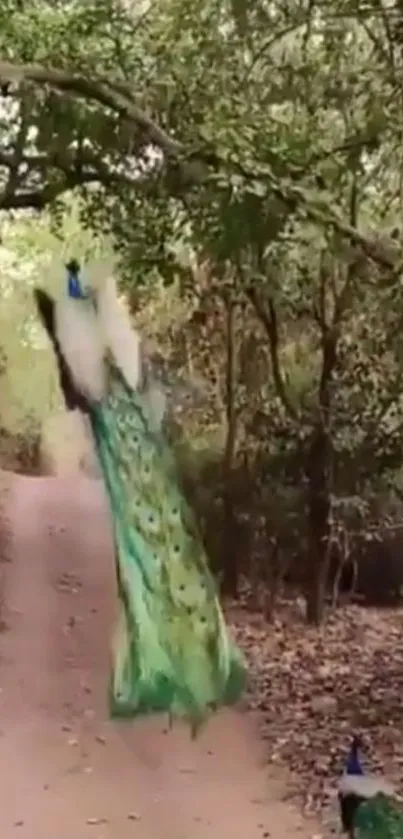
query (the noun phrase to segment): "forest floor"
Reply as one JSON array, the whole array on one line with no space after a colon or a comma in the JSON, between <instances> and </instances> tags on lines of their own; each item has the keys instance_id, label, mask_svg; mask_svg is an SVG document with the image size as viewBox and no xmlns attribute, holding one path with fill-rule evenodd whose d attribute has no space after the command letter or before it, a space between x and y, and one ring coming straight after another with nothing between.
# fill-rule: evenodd
<instances>
[{"instance_id":1,"label":"forest floor","mask_svg":"<svg viewBox=\"0 0 403 839\"><path fill-rule=\"evenodd\" d=\"M247 702L249 710L258 712L260 736L265 743L265 755L272 772L287 769L287 787L289 799L307 816L318 815L331 833L337 823L335 808L335 793L353 734L360 734L364 770L387 777L401 797L403 790L403 609L362 608L350 605L333 611L320 631L307 627L297 601L284 601L278 605L275 620L269 624L260 615L249 611L246 599L230 611L235 635L248 656L250 674Z\"/></svg>"},{"instance_id":2,"label":"forest floor","mask_svg":"<svg viewBox=\"0 0 403 839\"><path fill-rule=\"evenodd\" d=\"M398 717L403 703L401 656L395 657L394 672L401 682L392 688L390 649L399 649L403 617L386 618L372 630L351 611L341 625L330 622L324 633L309 633L285 608L271 627L241 608L229 611L236 631L246 650L251 666L250 710L223 712L211 721L198 741L191 743L187 730L177 726L167 733L164 719L153 719L134 723L109 722L106 707L109 643L115 608L114 570L106 504L98 483L83 479L11 477L7 500L0 503L8 515L11 537L2 566L2 631L0 637L0 835L10 837L15 828L19 835L39 839L51 834L61 839L219 839L287 839L317 839L330 835L316 814L317 807L325 804L325 824L333 820L334 791L342 752L352 723L359 724L357 707L376 729L375 753L389 741L396 758ZM386 700L389 717L381 718ZM349 659L346 650L347 640L354 657ZM369 695L377 713L370 712ZM383 652L387 636L389 654ZM366 688L365 702L359 690Z\"/></svg>"}]
</instances>

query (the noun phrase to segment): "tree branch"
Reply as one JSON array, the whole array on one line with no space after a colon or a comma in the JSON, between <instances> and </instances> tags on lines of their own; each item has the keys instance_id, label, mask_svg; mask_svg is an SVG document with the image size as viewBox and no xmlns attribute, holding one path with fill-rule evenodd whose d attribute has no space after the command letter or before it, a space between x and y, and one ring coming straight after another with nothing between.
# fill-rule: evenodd
<instances>
[{"instance_id":1,"label":"tree branch","mask_svg":"<svg viewBox=\"0 0 403 839\"><path fill-rule=\"evenodd\" d=\"M277 314L273 299L268 295L267 302L267 309L257 290L253 285L246 288L246 295L252 304L257 315L264 328L268 338L272 368L273 379L277 394L287 413L294 420L298 419L297 413L293 405L288 396L282 374L280 364L278 348L279 343Z\"/></svg>"},{"instance_id":2,"label":"tree branch","mask_svg":"<svg viewBox=\"0 0 403 839\"><path fill-rule=\"evenodd\" d=\"M348 241L358 246L367 257L385 269L396 271L401 269L397 256L397 248L392 254L392 248L388 249L385 243L366 238L358 229L343 221L338 214L323 202L311 200L302 188L284 185L271 179L271 192L293 211L304 211L309 219L323 226L331 227Z\"/></svg>"},{"instance_id":3,"label":"tree branch","mask_svg":"<svg viewBox=\"0 0 403 839\"><path fill-rule=\"evenodd\" d=\"M102 78L95 80L90 80L81 75L53 68L46 68L40 65L32 64L15 64L8 62L0 61L0 84L18 84L29 82L42 86L49 86L77 97L96 102L104 107L111 109L134 124L146 133L150 143L154 144L170 156L177 157L185 151L183 145L174 139L157 124L152 119L147 113L136 105L130 86L124 83Z\"/></svg>"},{"instance_id":4,"label":"tree branch","mask_svg":"<svg viewBox=\"0 0 403 839\"><path fill-rule=\"evenodd\" d=\"M93 173L89 174L82 174L75 177L71 174L57 184L51 185L47 185L41 188L21 190L15 194L6 189L0 193L0 210L6 211L22 209L26 209L43 210L50 204L67 191L79 187L99 182L99 177Z\"/></svg>"},{"instance_id":5,"label":"tree branch","mask_svg":"<svg viewBox=\"0 0 403 839\"><path fill-rule=\"evenodd\" d=\"M25 209L43 209L66 191L94 184L106 187L127 186L145 191L151 188L153 181L153 176L131 178L110 168L102 161L85 149L81 149L74 154L68 155L56 152L18 156L18 167L16 172L16 157L14 151L4 151L0 150L0 166L9 170L12 175L12 180L8 179L2 191L0 190L0 210ZM55 170L58 175L57 182L46 183L46 171L50 169ZM43 180L43 185L36 186L29 183L38 178ZM19 176L19 170L21 166L27 167L22 180Z\"/></svg>"}]
</instances>

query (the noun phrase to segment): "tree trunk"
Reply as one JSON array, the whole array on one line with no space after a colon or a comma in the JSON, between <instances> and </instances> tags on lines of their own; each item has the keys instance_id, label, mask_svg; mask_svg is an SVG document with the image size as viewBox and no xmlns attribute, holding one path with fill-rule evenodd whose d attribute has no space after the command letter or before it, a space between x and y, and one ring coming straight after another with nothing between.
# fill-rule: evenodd
<instances>
[{"instance_id":1,"label":"tree trunk","mask_svg":"<svg viewBox=\"0 0 403 839\"><path fill-rule=\"evenodd\" d=\"M224 500L222 554L223 562L222 593L230 597L236 597L238 593L239 571L240 558L238 545L235 544L234 535L236 531L236 524L230 488L226 487Z\"/></svg>"},{"instance_id":2,"label":"tree trunk","mask_svg":"<svg viewBox=\"0 0 403 839\"><path fill-rule=\"evenodd\" d=\"M236 597L238 590L239 566L239 550L236 540L236 527L234 505L234 493L231 488L236 447L237 418L235 401L236 395L236 310L234 302L229 295L226 301L227 311L226 350L226 397L225 401L226 417L226 441L223 462L223 518L222 541L222 592L230 597Z\"/></svg>"},{"instance_id":3,"label":"tree trunk","mask_svg":"<svg viewBox=\"0 0 403 839\"><path fill-rule=\"evenodd\" d=\"M328 543L329 531L330 498L329 479L331 460L331 450L328 436L321 423L314 430L308 457L307 471L308 485L308 576L306 594L306 615L308 623L319 626L324 618L326 591L329 561Z\"/></svg>"},{"instance_id":4,"label":"tree trunk","mask_svg":"<svg viewBox=\"0 0 403 839\"><path fill-rule=\"evenodd\" d=\"M267 559L268 568L265 580L266 587L266 591L264 603L264 617L269 622L273 621L275 610L280 592L282 581L281 556L279 544L276 538L272 544L271 554Z\"/></svg>"}]
</instances>

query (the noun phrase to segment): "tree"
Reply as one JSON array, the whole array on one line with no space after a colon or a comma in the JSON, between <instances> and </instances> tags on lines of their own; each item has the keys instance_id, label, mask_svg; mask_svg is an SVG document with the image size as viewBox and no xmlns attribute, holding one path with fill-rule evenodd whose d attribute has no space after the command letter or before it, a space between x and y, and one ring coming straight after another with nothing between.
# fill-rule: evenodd
<instances>
[{"instance_id":1,"label":"tree","mask_svg":"<svg viewBox=\"0 0 403 839\"><path fill-rule=\"evenodd\" d=\"M180 276L181 293L200 310L206 293L195 281L195 270L178 257L178 239L197 264L210 263L210 287L224 306L227 335L231 337L233 313L247 305L249 327L235 349L241 356L258 322L262 332L255 351L263 345L271 364L271 379L244 397L240 377L234 397L234 340L227 341L227 472L232 469L243 436L259 412L267 437L259 442L274 458L291 451L299 468L295 473L308 508L308 618L317 623L322 619L333 495L362 487L369 476L363 453L383 471L400 465L400 355L401 147L402 125L399 77L403 12L398 4L389 9L377 0L365 3L340 0L332 11L315 2L238 4L203 0L196 13L190 0L154 4L135 17L131 7L112 0L66 6L39 1L34 3L9 2L2 7L0 81L3 86L4 111L0 161L4 178L0 205L3 209L57 207L57 199L67 189L78 188L83 199L83 223L112 235L121 257L132 302L157 269L167 283ZM293 343L305 357L305 383L291 382L285 357ZM234 521L227 494L227 521Z\"/></svg>"},{"instance_id":2,"label":"tree","mask_svg":"<svg viewBox=\"0 0 403 839\"><path fill-rule=\"evenodd\" d=\"M251 193L264 187L251 179L264 180L265 188L288 213L298 207L314 219L333 225L379 260L390 266L390 256L336 216L323 201L311 200L308 192L293 186L318 168L315 154L311 159L307 135L289 143L291 156L277 153L276 142L291 140L296 126L289 132L272 120L269 135L263 109L269 105L287 110L306 96L307 78L296 84L297 74L284 73L282 24L287 22L297 48L296 31L306 29L300 67L314 75L324 54L314 46L313 57L307 54L313 13L292 7L273 12L273 37L267 44L252 24L261 21L262 9L256 10L256 19L248 25L248 57L243 56L245 42L231 8L207 1L196 19L189 4L170 3L161 10L154 7L139 18L117 0L68 7L46 3L9 2L2 8L2 55L14 58L0 63L0 78L6 103L3 166L8 175L2 201L3 209L31 206L41 208L66 189L98 182L107 190L127 189L130 195L155 197L155 189L164 186L168 195L181 198L189 188L206 184L209 198L212 180L218 198L226 203L228 190L240 189L235 177L244 178ZM387 126L385 118L370 119L364 131L325 153L325 157L376 144ZM327 59L341 35L325 17L314 29L325 44ZM330 66L315 94L317 102L326 92L335 67ZM346 73L345 96L357 91ZM250 86L258 95L252 106L248 92L239 95ZM213 96L216 84L227 90L223 98ZM146 71L148 77L140 95L135 92ZM183 48L171 53L181 31ZM189 66L193 69L191 84L184 88ZM42 178L41 189L29 189L29 184ZM273 80L268 92L266 78L268 71ZM344 19L344 36L348 25Z\"/></svg>"}]
</instances>

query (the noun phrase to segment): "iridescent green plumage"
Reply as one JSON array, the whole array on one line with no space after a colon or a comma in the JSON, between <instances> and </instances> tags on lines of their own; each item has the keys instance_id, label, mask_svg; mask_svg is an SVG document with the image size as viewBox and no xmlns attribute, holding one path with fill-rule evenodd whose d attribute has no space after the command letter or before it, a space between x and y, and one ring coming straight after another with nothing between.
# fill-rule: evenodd
<instances>
[{"instance_id":1,"label":"iridescent green plumage","mask_svg":"<svg viewBox=\"0 0 403 839\"><path fill-rule=\"evenodd\" d=\"M369 800L362 802L358 807L355 814L354 823L354 835L355 839L403 839L403 811L395 801L380 793Z\"/></svg>"},{"instance_id":2,"label":"iridescent green plumage","mask_svg":"<svg viewBox=\"0 0 403 839\"><path fill-rule=\"evenodd\" d=\"M109 369L108 397L104 403L94 408L91 417L94 436L110 501L115 530L116 560L121 611L115 646L114 663L111 691L111 710L114 715L131 715L160 710L188 717L196 724L203 719L209 707L230 703L239 698L244 682L244 670L240 655L229 640L213 579L207 568L203 547L190 510L180 489L173 456L153 418L145 396L134 392L127 386L118 370L112 364Z\"/></svg>"}]
</instances>

